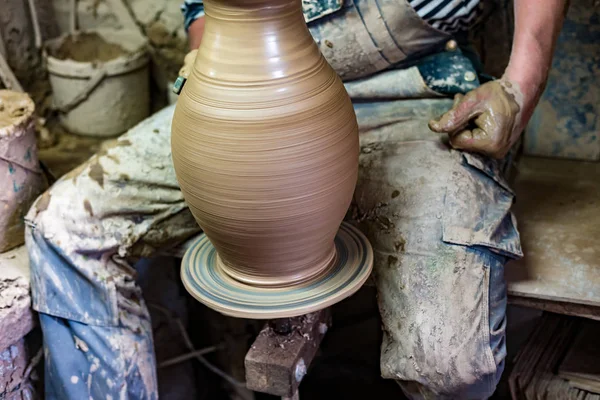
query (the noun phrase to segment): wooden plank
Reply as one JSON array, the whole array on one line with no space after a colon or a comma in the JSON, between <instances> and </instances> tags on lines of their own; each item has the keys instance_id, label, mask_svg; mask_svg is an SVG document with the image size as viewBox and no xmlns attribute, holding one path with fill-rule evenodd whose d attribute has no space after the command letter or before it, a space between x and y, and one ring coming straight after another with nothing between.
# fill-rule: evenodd
<instances>
[{"instance_id":1,"label":"wooden plank","mask_svg":"<svg viewBox=\"0 0 600 400\"><path fill-rule=\"evenodd\" d=\"M509 294L509 304L519 306L541 310L558 314L574 316L600 321L600 307L590 305L565 302L560 302L548 299L544 299L518 296Z\"/></svg>"},{"instance_id":2,"label":"wooden plank","mask_svg":"<svg viewBox=\"0 0 600 400\"><path fill-rule=\"evenodd\" d=\"M596 393L600 393L600 364L598 361L600 357L600 323L590 321L586 321L581 328L569 351L562 362L559 368L559 375L563 378L571 381L571 386L590 391Z\"/></svg>"},{"instance_id":3,"label":"wooden plank","mask_svg":"<svg viewBox=\"0 0 600 400\"><path fill-rule=\"evenodd\" d=\"M554 302L555 310L559 310L566 303L590 306L587 312L576 306L564 313L575 315L597 316L600 305L600 245L598 241L600 234L600 163L583 162L529 157L524 157L521 161L515 187L517 194L515 209L525 255L524 259L507 264L506 274L509 294L517 304L526 305L522 299L534 299Z\"/></svg>"},{"instance_id":4,"label":"wooden plank","mask_svg":"<svg viewBox=\"0 0 600 400\"><path fill-rule=\"evenodd\" d=\"M571 394L575 394L576 390L571 388L564 380L556 376L554 372L563 357L579 328L579 323L577 319L551 314L544 314L540 320L537 328L521 348L509 377L509 382L512 399L571 399Z\"/></svg>"}]
</instances>

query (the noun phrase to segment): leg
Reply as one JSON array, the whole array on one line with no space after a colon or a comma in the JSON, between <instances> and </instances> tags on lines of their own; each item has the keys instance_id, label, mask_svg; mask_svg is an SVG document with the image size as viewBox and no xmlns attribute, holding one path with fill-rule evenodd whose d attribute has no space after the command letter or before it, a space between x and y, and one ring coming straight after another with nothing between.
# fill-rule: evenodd
<instances>
[{"instance_id":1,"label":"leg","mask_svg":"<svg viewBox=\"0 0 600 400\"><path fill-rule=\"evenodd\" d=\"M104 398L157 399L151 331L144 326L136 333L116 327L107 327L84 324L40 313L40 321L44 337L44 347L47 355L45 359L45 399L67 399Z\"/></svg>"},{"instance_id":2,"label":"leg","mask_svg":"<svg viewBox=\"0 0 600 400\"><path fill-rule=\"evenodd\" d=\"M63 178L39 198L28 213L26 239L31 262L33 307L38 311L45 338L49 392L62 399L103 398L108 394L115 398L126 392L131 399L151 399L157 397L154 358L149 314L135 280L136 271L130 265L135 256L151 256L155 249L181 240L200 230L187 209L178 187L170 157L170 125L173 107L169 107L136 126L115 143Z\"/></svg>"},{"instance_id":3,"label":"leg","mask_svg":"<svg viewBox=\"0 0 600 400\"><path fill-rule=\"evenodd\" d=\"M428 130L427 121L452 103L447 100L408 100L357 104L356 109L361 129L361 170L355 198L354 218L358 220L371 241L375 254L375 277L384 332L381 359L383 377L404 381L403 388L412 398L486 398L491 395L502 372L504 356L504 313L506 298L502 269L508 257L520 257L519 239L510 212L513 195L501 174L504 164L449 149L442 141L442 137Z\"/></svg>"}]
</instances>

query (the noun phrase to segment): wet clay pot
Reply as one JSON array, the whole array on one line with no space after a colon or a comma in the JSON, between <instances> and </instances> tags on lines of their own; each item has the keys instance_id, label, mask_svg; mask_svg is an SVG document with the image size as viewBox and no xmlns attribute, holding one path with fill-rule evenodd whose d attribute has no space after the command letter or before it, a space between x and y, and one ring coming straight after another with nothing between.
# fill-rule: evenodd
<instances>
[{"instance_id":1,"label":"wet clay pot","mask_svg":"<svg viewBox=\"0 0 600 400\"><path fill-rule=\"evenodd\" d=\"M206 28L194 67L177 102L172 128L172 153L178 180L186 200L197 221L218 253L217 263L231 278L253 286L288 287L310 280L335 262L336 254L334 239L351 200L357 179L359 147L357 122L351 102L340 79L323 57L308 30L303 17L300 0L205 0Z\"/></svg>"}]
</instances>

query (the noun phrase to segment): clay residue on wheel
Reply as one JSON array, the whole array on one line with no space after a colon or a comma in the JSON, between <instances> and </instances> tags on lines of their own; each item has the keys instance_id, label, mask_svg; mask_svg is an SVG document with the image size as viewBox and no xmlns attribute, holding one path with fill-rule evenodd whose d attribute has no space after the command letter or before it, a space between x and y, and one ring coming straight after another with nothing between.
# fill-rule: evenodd
<instances>
[{"instance_id":1,"label":"clay residue on wheel","mask_svg":"<svg viewBox=\"0 0 600 400\"><path fill-rule=\"evenodd\" d=\"M129 54L124 48L117 44L108 42L96 33L80 33L66 37L62 44L57 49L51 50L51 56L62 60L69 59L80 62L90 62L99 61L103 62L110 61L125 55Z\"/></svg>"},{"instance_id":2,"label":"clay residue on wheel","mask_svg":"<svg viewBox=\"0 0 600 400\"><path fill-rule=\"evenodd\" d=\"M2 133L2 129L11 126L20 124L27 119L33 114L35 106L33 102L27 94L6 90L0 90L0 137Z\"/></svg>"}]
</instances>

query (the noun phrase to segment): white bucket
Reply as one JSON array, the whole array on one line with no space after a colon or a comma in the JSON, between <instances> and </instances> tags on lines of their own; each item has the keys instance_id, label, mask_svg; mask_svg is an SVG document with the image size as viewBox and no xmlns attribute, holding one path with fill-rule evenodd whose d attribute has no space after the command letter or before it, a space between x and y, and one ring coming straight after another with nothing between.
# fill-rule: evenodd
<instances>
[{"instance_id":1,"label":"white bucket","mask_svg":"<svg viewBox=\"0 0 600 400\"><path fill-rule=\"evenodd\" d=\"M148 116L150 112L149 59L146 43L142 37L136 32L108 30L95 30L84 33L96 33L107 42L120 45L128 54L116 58L109 61L78 62L71 59L61 59L51 56L61 45L69 35L64 35L46 42L44 53L53 93L54 105L60 114L61 122L70 132L82 135L100 137L112 137L124 132Z\"/></svg>"}]
</instances>

